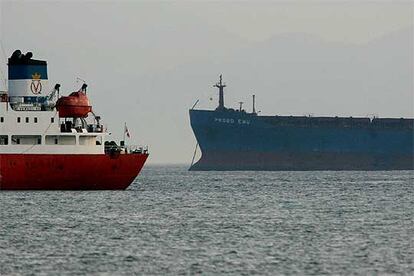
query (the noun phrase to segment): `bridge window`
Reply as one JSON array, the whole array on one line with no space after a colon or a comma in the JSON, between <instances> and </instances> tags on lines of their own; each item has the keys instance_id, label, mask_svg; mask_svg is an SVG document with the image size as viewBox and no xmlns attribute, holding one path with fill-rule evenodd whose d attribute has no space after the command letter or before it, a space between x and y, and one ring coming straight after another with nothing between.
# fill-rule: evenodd
<instances>
[{"instance_id":1,"label":"bridge window","mask_svg":"<svg viewBox=\"0 0 414 276\"><path fill-rule=\"evenodd\" d=\"M34 123L38 123L38 118L36 117L34 117Z\"/></svg>"},{"instance_id":2,"label":"bridge window","mask_svg":"<svg viewBox=\"0 0 414 276\"><path fill-rule=\"evenodd\" d=\"M54 123L54 118L52 116L51 121L51 123Z\"/></svg>"},{"instance_id":3,"label":"bridge window","mask_svg":"<svg viewBox=\"0 0 414 276\"><path fill-rule=\"evenodd\" d=\"M0 117L0 122L3 123L4 121L4 117Z\"/></svg>"},{"instance_id":4,"label":"bridge window","mask_svg":"<svg viewBox=\"0 0 414 276\"><path fill-rule=\"evenodd\" d=\"M46 145L76 145L76 138L75 136L63 135L47 135L45 141Z\"/></svg>"},{"instance_id":5,"label":"bridge window","mask_svg":"<svg viewBox=\"0 0 414 276\"><path fill-rule=\"evenodd\" d=\"M8 136L6 135L0 135L0 145L8 145Z\"/></svg>"},{"instance_id":6,"label":"bridge window","mask_svg":"<svg viewBox=\"0 0 414 276\"><path fill-rule=\"evenodd\" d=\"M102 145L103 141L103 140L102 136L98 136L97 135L95 144L98 145Z\"/></svg>"},{"instance_id":7,"label":"bridge window","mask_svg":"<svg viewBox=\"0 0 414 276\"><path fill-rule=\"evenodd\" d=\"M79 144L82 145L87 145L89 146L96 145L96 137L94 136L80 136L79 139Z\"/></svg>"},{"instance_id":8,"label":"bridge window","mask_svg":"<svg viewBox=\"0 0 414 276\"><path fill-rule=\"evenodd\" d=\"M29 123L29 117L26 117L25 120L26 123Z\"/></svg>"},{"instance_id":9,"label":"bridge window","mask_svg":"<svg viewBox=\"0 0 414 276\"><path fill-rule=\"evenodd\" d=\"M21 122L21 118L19 117L17 117L17 123L20 123Z\"/></svg>"},{"instance_id":10,"label":"bridge window","mask_svg":"<svg viewBox=\"0 0 414 276\"><path fill-rule=\"evenodd\" d=\"M12 143L12 144L31 145L41 144L41 136L39 135L13 135L11 139Z\"/></svg>"}]
</instances>

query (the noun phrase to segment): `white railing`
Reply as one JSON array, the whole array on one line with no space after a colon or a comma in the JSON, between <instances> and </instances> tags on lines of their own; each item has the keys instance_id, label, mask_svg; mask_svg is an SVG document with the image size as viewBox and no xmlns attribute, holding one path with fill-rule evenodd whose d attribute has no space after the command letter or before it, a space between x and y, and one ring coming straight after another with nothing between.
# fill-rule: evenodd
<instances>
[{"instance_id":1,"label":"white railing","mask_svg":"<svg viewBox=\"0 0 414 276\"><path fill-rule=\"evenodd\" d=\"M148 146L138 145L126 145L123 147L127 154L128 153L148 153Z\"/></svg>"},{"instance_id":2,"label":"white railing","mask_svg":"<svg viewBox=\"0 0 414 276\"><path fill-rule=\"evenodd\" d=\"M106 144L105 147L105 152L110 153L130 154L144 154L148 153L148 146L138 145L126 145L122 146L114 144Z\"/></svg>"}]
</instances>

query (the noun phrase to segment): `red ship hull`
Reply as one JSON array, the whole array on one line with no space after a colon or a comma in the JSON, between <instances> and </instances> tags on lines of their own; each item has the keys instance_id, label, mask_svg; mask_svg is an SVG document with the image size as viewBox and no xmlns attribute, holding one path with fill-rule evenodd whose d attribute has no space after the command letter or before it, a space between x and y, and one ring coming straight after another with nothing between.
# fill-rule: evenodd
<instances>
[{"instance_id":1,"label":"red ship hull","mask_svg":"<svg viewBox=\"0 0 414 276\"><path fill-rule=\"evenodd\" d=\"M68 155L48 154L0 154L0 190L118 190L124 190L130 185L140 172L148 156L145 152L141 154L119 154L115 155L103 154L84 154L80 155L72 154Z\"/></svg>"}]
</instances>

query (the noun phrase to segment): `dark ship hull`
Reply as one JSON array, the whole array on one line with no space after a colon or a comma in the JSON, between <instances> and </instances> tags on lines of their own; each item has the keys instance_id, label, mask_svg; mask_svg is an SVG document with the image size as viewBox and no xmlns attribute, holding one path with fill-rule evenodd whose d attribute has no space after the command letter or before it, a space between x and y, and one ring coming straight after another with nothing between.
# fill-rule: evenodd
<instances>
[{"instance_id":1,"label":"dark ship hull","mask_svg":"<svg viewBox=\"0 0 414 276\"><path fill-rule=\"evenodd\" d=\"M192 128L202 153L200 160L190 166L190 170L268 170L283 171L306 170L414 170L414 119L371 118L284 116L258 116L255 111L255 98L253 94L253 113L246 113L242 108L242 101L239 110L228 109L224 105L224 90L225 86L220 75L220 81L215 85L219 90L219 104L215 111L190 109L190 119Z\"/></svg>"},{"instance_id":2,"label":"dark ship hull","mask_svg":"<svg viewBox=\"0 0 414 276\"><path fill-rule=\"evenodd\" d=\"M296 170L414 170L414 154L413 119L384 119L321 117L275 116L259 116L255 114L225 109L220 111L190 110L191 125L202 153L201 159L191 166L190 170L280 170L285 171Z\"/></svg>"}]
</instances>

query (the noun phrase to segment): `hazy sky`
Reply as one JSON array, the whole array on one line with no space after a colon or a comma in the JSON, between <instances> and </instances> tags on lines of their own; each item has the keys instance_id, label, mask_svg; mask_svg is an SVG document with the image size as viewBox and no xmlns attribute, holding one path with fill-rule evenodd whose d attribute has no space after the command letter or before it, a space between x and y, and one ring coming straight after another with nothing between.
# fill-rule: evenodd
<instances>
[{"instance_id":1,"label":"hazy sky","mask_svg":"<svg viewBox=\"0 0 414 276\"><path fill-rule=\"evenodd\" d=\"M413 88L413 42L414 4L410 1L369 1L174 1L97 1L93 2L75 1L0 1L0 37L5 53L0 52L1 72L7 72L6 59L16 49L34 52L34 58L48 59L50 83L60 82L66 94L79 88L76 77L84 78L90 86L89 94L96 112L101 114L111 130L114 139L121 137L123 122L126 121L132 134L131 144L149 144L151 152L150 163L187 163L191 161L195 141L189 125L188 110L196 100L200 99L200 107L214 108L217 100L216 92L212 86L222 72L228 85L225 105L235 107L240 100L247 102L246 108L250 109L250 96L254 91L262 114L297 115L312 114L317 115L414 117ZM5 85L0 81L0 91Z\"/></svg>"}]
</instances>

